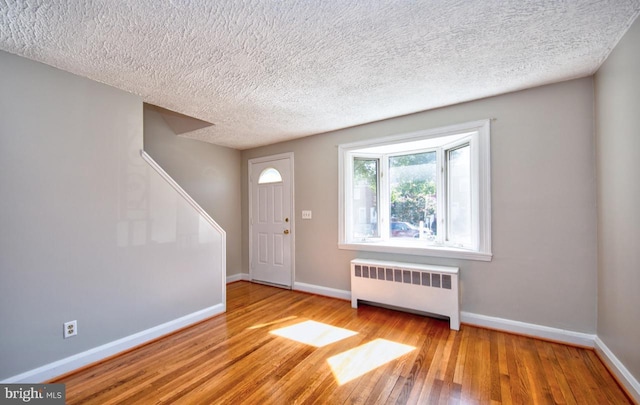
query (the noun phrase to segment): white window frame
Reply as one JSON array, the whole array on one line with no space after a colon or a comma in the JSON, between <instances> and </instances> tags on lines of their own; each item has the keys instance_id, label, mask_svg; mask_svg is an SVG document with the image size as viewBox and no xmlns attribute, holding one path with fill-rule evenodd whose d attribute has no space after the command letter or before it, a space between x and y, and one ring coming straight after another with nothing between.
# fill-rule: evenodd
<instances>
[{"instance_id":1,"label":"white window frame","mask_svg":"<svg viewBox=\"0 0 640 405\"><path fill-rule=\"evenodd\" d=\"M416 255L485 261L490 261L492 257L491 246L490 119L460 124L339 145L339 241L338 245L340 249ZM460 248L445 244L417 244L412 241L404 244L398 241L391 241L389 237L389 190L385 190L379 181L378 217L380 221L387 220L380 225L380 238L373 238L362 241L348 240L352 197L353 157L374 157L378 154L361 153L364 149L380 147L392 147L392 145L462 134L467 134L464 138L458 139L445 146L440 146L437 161L439 172L437 182L445 182L446 174L443 150L469 143L471 152L472 248ZM443 229L447 220L445 212L446 197L438 195L438 230ZM380 158L379 168L383 177L388 175L388 159ZM388 153L378 155L393 155Z\"/></svg>"}]
</instances>

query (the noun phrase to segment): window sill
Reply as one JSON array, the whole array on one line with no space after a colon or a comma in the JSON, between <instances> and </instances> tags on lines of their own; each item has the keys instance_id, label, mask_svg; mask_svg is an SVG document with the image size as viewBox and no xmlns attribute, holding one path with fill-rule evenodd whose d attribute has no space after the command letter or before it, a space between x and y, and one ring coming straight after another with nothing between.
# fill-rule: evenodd
<instances>
[{"instance_id":1,"label":"window sill","mask_svg":"<svg viewBox=\"0 0 640 405\"><path fill-rule=\"evenodd\" d=\"M396 244L376 242L369 242L355 243L339 243L337 248L345 250L351 250L377 252L385 253L404 254L436 257L482 261L492 261L492 253L480 252L454 248L450 247L430 246L426 247L410 246L405 245L399 246Z\"/></svg>"}]
</instances>

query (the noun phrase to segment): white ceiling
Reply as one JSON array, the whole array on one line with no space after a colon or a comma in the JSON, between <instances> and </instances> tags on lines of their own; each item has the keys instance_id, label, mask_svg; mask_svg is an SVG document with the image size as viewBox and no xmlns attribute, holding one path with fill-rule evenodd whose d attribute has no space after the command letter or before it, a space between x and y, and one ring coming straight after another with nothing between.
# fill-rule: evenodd
<instances>
[{"instance_id":1,"label":"white ceiling","mask_svg":"<svg viewBox=\"0 0 640 405\"><path fill-rule=\"evenodd\" d=\"M565 1L487 0L305 0L83 0L5 0L0 3L0 48L139 95L144 101L216 124L182 135L226 146L244 149L545 84L593 74L640 12L640 0Z\"/></svg>"}]
</instances>

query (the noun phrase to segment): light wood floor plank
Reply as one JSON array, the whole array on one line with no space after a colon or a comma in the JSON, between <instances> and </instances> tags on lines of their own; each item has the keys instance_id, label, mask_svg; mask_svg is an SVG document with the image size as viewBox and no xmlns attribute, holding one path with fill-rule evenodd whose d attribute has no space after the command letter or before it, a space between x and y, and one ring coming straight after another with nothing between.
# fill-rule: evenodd
<instances>
[{"instance_id":1,"label":"light wood floor plank","mask_svg":"<svg viewBox=\"0 0 640 405\"><path fill-rule=\"evenodd\" d=\"M315 404L500 404L555 403L578 404L631 404L594 351L463 325L460 331L451 331L446 321L365 305L353 310L349 302L244 282L236 282L227 286L227 313L220 315L116 357L53 381L66 384L67 404ZM331 370L328 359L380 339L416 348L347 382L339 380L340 370ZM353 336L319 347L270 333L281 328L300 324L305 321L314 321L355 332ZM360 362L343 363L344 370L360 367ZM386 353L372 352L366 360L378 358Z\"/></svg>"}]
</instances>

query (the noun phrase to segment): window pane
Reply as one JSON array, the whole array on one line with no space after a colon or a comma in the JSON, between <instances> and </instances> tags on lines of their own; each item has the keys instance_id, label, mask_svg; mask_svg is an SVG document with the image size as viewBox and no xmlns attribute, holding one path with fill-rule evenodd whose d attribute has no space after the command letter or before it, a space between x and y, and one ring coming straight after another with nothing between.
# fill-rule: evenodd
<instances>
[{"instance_id":1,"label":"window pane","mask_svg":"<svg viewBox=\"0 0 640 405\"><path fill-rule=\"evenodd\" d=\"M448 165L447 169L448 173L448 208L449 224L448 239L455 244L464 247L471 247L471 230L472 226L471 219L471 184L470 161L470 146L466 145L462 147L448 151Z\"/></svg>"},{"instance_id":2,"label":"window pane","mask_svg":"<svg viewBox=\"0 0 640 405\"><path fill-rule=\"evenodd\" d=\"M389 157L390 199L391 203L390 210L391 219L390 228L390 237L395 238L419 238L433 240L437 232L436 223L437 215L436 211L437 205L436 184L437 162L436 151Z\"/></svg>"},{"instance_id":3,"label":"window pane","mask_svg":"<svg viewBox=\"0 0 640 405\"><path fill-rule=\"evenodd\" d=\"M378 220L378 183L379 163L378 159L354 158L354 166L352 203L353 209L352 217L353 225L352 237L355 239L361 239L371 237L379 237Z\"/></svg>"},{"instance_id":4,"label":"window pane","mask_svg":"<svg viewBox=\"0 0 640 405\"><path fill-rule=\"evenodd\" d=\"M282 182L282 178L280 173L277 169L273 168L265 168L261 173L259 177L258 184L262 184Z\"/></svg>"}]
</instances>

